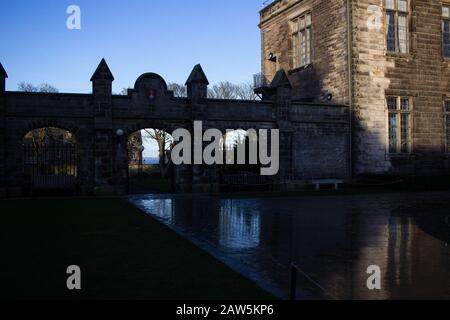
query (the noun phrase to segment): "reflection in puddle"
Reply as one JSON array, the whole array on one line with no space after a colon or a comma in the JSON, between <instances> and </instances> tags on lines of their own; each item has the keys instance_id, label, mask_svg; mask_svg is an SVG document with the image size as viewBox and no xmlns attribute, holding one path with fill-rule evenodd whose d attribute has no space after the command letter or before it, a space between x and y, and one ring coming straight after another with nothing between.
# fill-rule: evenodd
<instances>
[{"instance_id":1,"label":"reflection in puddle","mask_svg":"<svg viewBox=\"0 0 450 320\"><path fill-rule=\"evenodd\" d=\"M169 225L173 225L175 216L173 210L173 199L150 199L148 200L142 200L142 205L146 208L151 208L152 212L152 215L156 217L166 224Z\"/></svg>"},{"instance_id":2,"label":"reflection in puddle","mask_svg":"<svg viewBox=\"0 0 450 320\"><path fill-rule=\"evenodd\" d=\"M242 249L258 247L260 239L260 229L261 225L260 214L256 209L249 212L245 211L244 208L237 206L233 206L233 200L225 200L220 207L219 238L220 245L232 249Z\"/></svg>"},{"instance_id":3,"label":"reflection in puddle","mask_svg":"<svg viewBox=\"0 0 450 320\"><path fill-rule=\"evenodd\" d=\"M446 225L450 203L450 193L427 193L423 194L392 194L338 197L321 197L239 200L225 200L199 195L152 195L131 197L131 201L147 213L165 224L230 266L281 298L287 298L289 286L289 274L291 262L297 264L307 276L298 276L298 298L307 299L337 298L342 299L450 299L450 249L445 239L449 238L450 228ZM373 264L381 268L382 290L367 290L367 268ZM324 288L326 292L319 290L319 286Z\"/></svg>"}]
</instances>

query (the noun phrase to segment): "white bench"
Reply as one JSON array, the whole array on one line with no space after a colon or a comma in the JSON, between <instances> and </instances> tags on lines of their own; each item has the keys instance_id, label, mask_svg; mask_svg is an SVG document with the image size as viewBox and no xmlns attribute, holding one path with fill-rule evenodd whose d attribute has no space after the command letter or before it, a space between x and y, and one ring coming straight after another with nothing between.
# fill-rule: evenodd
<instances>
[{"instance_id":1,"label":"white bench","mask_svg":"<svg viewBox=\"0 0 450 320\"><path fill-rule=\"evenodd\" d=\"M338 190L339 189L339 185L344 183L344 180L340 179L319 179L317 180L312 180L312 184L313 184L315 190L318 191L321 189L321 186L328 186L332 185L334 190Z\"/></svg>"}]
</instances>

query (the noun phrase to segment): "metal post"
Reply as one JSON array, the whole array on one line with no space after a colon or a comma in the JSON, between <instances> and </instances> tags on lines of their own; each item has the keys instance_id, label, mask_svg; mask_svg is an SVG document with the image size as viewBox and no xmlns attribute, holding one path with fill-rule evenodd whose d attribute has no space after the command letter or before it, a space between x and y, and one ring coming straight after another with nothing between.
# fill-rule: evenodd
<instances>
[{"instance_id":1,"label":"metal post","mask_svg":"<svg viewBox=\"0 0 450 320\"><path fill-rule=\"evenodd\" d=\"M294 301L296 300L297 292L297 272L298 272L297 268L298 267L293 264L291 264L291 268L290 285L290 300Z\"/></svg>"}]
</instances>

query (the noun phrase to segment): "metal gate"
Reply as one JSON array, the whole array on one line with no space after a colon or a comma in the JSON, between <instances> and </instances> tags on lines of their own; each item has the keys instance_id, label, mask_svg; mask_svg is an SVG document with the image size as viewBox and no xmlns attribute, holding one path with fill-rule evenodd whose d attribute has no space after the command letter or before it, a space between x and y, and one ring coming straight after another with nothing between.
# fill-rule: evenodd
<instances>
[{"instance_id":1,"label":"metal gate","mask_svg":"<svg viewBox=\"0 0 450 320\"><path fill-rule=\"evenodd\" d=\"M70 189L75 188L77 180L77 149L76 144L71 144L60 143L56 144L44 144L40 145L32 144L23 144L23 167L25 182L28 187L34 189Z\"/></svg>"}]
</instances>

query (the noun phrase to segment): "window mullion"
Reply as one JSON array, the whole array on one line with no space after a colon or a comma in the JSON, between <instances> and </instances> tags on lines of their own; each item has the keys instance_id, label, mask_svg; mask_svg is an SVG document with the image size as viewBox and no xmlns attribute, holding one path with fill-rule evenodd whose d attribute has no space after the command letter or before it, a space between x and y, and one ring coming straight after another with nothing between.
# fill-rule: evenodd
<instances>
[{"instance_id":1,"label":"window mullion","mask_svg":"<svg viewBox=\"0 0 450 320\"><path fill-rule=\"evenodd\" d=\"M396 112L397 130L397 135L398 139L397 140L397 153L401 153L402 147L402 134L401 111L401 97L397 97L397 108Z\"/></svg>"},{"instance_id":2,"label":"window mullion","mask_svg":"<svg viewBox=\"0 0 450 320\"><path fill-rule=\"evenodd\" d=\"M399 17L399 13L396 6L395 17L395 45L396 47L395 52L399 53L400 52L400 48L399 31L399 20L398 15ZM396 5L397 7L397 4Z\"/></svg>"},{"instance_id":3,"label":"window mullion","mask_svg":"<svg viewBox=\"0 0 450 320\"><path fill-rule=\"evenodd\" d=\"M300 67L303 66L303 29L300 29L299 32L299 65Z\"/></svg>"},{"instance_id":4,"label":"window mullion","mask_svg":"<svg viewBox=\"0 0 450 320\"><path fill-rule=\"evenodd\" d=\"M413 152L413 132L412 134L413 127L412 127L413 125L412 120L413 122L412 110L410 110L408 114L408 152L411 153Z\"/></svg>"}]
</instances>

